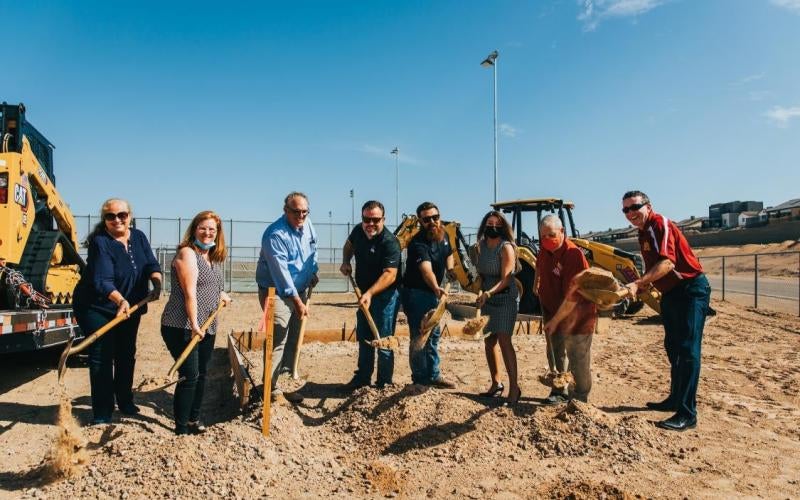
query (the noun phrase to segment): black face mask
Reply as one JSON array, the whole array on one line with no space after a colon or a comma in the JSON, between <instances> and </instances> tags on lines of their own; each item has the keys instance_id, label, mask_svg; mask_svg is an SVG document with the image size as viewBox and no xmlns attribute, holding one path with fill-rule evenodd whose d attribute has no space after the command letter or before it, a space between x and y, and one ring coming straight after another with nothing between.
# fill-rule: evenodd
<instances>
[{"instance_id":1,"label":"black face mask","mask_svg":"<svg viewBox=\"0 0 800 500\"><path fill-rule=\"evenodd\" d=\"M496 238L501 236L501 232L500 232L499 228L492 226L486 226L484 230L484 235L488 238Z\"/></svg>"}]
</instances>

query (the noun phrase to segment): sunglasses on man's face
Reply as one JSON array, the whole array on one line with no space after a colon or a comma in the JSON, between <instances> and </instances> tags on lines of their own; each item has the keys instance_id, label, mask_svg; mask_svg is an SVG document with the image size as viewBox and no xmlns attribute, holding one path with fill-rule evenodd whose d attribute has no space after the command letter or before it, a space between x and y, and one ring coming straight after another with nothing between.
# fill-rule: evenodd
<instances>
[{"instance_id":1,"label":"sunglasses on man's face","mask_svg":"<svg viewBox=\"0 0 800 500\"><path fill-rule=\"evenodd\" d=\"M633 204L622 208L622 212L625 214L629 213L631 211L637 211L641 209L643 207L647 205L645 204L640 204L636 203L638 204Z\"/></svg>"},{"instance_id":2,"label":"sunglasses on man's face","mask_svg":"<svg viewBox=\"0 0 800 500\"><path fill-rule=\"evenodd\" d=\"M362 222L366 224L379 224L383 219L383 217L370 217L362 216Z\"/></svg>"},{"instance_id":3,"label":"sunglasses on man's face","mask_svg":"<svg viewBox=\"0 0 800 500\"><path fill-rule=\"evenodd\" d=\"M300 217L304 217L308 215L310 212L310 210L295 209L290 207L286 207L286 211L287 210L296 216Z\"/></svg>"},{"instance_id":4,"label":"sunglasses on man's face","mask_svg":"<svg viewBox=\"0 0 800 500\"><path fill-rule=\"evenodd\" d=\"M423 217L421 219L422 223L427 224L434 222L439 221L440 217L439 213L434 215Z\"/></svg>"},{"instance_id":5,"label":"sunglasses on man's face","mask_svg":"<svg viewBox=\"0 0 800 500\"><path fill-rule=\"evenodd\" d=\"M129 216L128 212L123 211L118 213L106 213L103 215L103 219L108 222L113 222L116 218L123 222L127 220Z\"/></svg>"}]
</instances>

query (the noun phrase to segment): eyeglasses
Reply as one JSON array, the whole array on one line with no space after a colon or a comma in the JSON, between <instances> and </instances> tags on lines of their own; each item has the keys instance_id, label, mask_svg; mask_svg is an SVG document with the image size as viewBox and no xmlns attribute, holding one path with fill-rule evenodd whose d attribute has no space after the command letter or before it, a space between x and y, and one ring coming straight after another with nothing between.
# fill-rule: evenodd
<instances>
[{"instance_id":1,"label":"eyeglasses","mask_svg":"<svg viewBox=\"0 0 800 500\"><path fill-rule=\"evenodd\" d=\"M310 210L295 209L290 207L285 207L286 210L292 213L296 216L300 217L304 217L308 215L310 212Z\"/></svg>"},{"instance_id":2,"label":"eyeglasses","mask_svg":"<svg viewBox=\"0 0 800 500\"><path fill-rule=\"evenodd\" d=\"M373 224L379 224L383 219L383 217L370 217L362 216L362 222L366 224L372 223Z\"/></svg>"},{"instance_id":3,"label":"eyeglasses","mask_svg":"<svg viewBox=\"0 0 800 500\"><path fill-rule=\"evenodd\" d=\"M637 211L643 207L647 205L645 204L633 204L622 208L622 212L625 214L629 213L631 211Z\"/></svg>"},{"instance_id":4,"label":"eyeglasses","mask_svg":"<svg viewBox=\"0 0 800 500\"><path fill-rule=\"evenodd\" d=\"M433 222L441 220L440 219L440 214L436 214L434 215L423 217L421 219L422 223L427 224L431 223L433 220Z\"/></svg>"},{"instance_id":5,"label":"eyeglasses","mask_svg":"<svg viewBox=\"0 0 800 500\"><path fill-rule=\"evenodd\" d=\"M124 211L115 214L113 213L107 213L103 214L103 219L108 222L113 222L116 218L123 222L127 220L129 216L129 213Z\"/></svg>"}]
</instances>

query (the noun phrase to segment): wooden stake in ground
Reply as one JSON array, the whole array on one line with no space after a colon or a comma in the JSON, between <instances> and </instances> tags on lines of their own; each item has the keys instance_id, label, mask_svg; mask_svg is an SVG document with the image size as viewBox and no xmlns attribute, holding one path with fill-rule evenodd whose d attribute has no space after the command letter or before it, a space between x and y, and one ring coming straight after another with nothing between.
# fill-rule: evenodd
<instances>
[{"instance_id":1,"label":"wooden stake in ground","mask_svg":"<svg viewBox=\"0 0 800 500\"><path fill-rule=\"evenodd\" d=\"M263 318L265 331L264 358L263 389L262 435L266 437L269 436L270 430L271 392L271 377L274 323L275 287L270 287L265 301Z\"/></svg>"}]
</instances>

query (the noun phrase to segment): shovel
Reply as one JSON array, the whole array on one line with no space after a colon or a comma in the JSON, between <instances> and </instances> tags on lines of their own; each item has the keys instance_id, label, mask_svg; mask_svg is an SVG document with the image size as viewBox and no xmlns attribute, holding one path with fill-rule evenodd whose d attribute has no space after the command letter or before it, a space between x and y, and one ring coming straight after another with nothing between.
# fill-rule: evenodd
<instances>
[{"instance_id":1,"label":"shovel","mask_svg":"<svg viewBox=\"0 0 800 500\"><path fill-rule=\"evenodd\" d=\"M173 378L178 370L186 360L202 337L195 334L176 360L168 372L167 379ZM220 300L219 304L202 325L200 329L204 334L212 323L217 315L226 305L225 301ZM153 392L167 388L184 380L186 377L179 377L178 379L170 381L164 384L154 388L137 388L137 392L148 393Z\"/></svg>"},{"instance_id":2,"label":"shovel","mask_svg":"<svg viewBox=\"0 0 800 500\"><path fill-rule=\"evenodd\" d=\"M614 291L603 289L586 289L578 288L577 290L580 295L596 305L599 310L609 310L613 308L629 295L629 290L626 288L622 288L616 291Z\"/></svg>"},{"instance_id":3,"label":"shovel","mask_svg":"<svg viewBox=\"0 0 800 500\"><path fill-rule=\"evenodd\" d=\"M70 355L78 353L84 350L107 332L120 323L126 320L131 314L150 301L150 298L145 298L133 306L128 311L128 316L122 315L117 316L86 338L73 348L72 345L74 339L70 338L66 347L60 357L58 365L58 380L59 384L63 384L63 379L66 372L66 363L67 359Z\"/></svg>"},{"instance_id":4,"label":"shovel","mask_svg":"<svg viewBox=\"0 0 800 500\"><path fill-rule=\"evenodd\" d=\"M557 390L562 390L568 387L573 389L575 382L571 371L559 372L556 366L555 354L553 348L551 335L545 330L545 334L549 369L547 373L539 376L539 381L544 385ZM542 319L542 325L546 322L543 314Z\"/></svg>"},{"instance_id":5,"label":"shovel","mask_svg":"<svg viewBox=\"0 0 800 500\"><path fill-rule=\"evenodd\" d=\"M299 331L297 346L296 350L295 350L292 368L292 377L295 381L300 378L298 368L299 364L300 352L303 342L308 316L307 312L306 315L302 318ZM308 293L306 306L310 305L310 298L314 287L310 287Z\"/></svg>"},{"instance_id":6,"label":"shovel","mask_svg":"<svg viewBox=\"0 0 800 500\"><path fill-rule=\"evenodd\" d=\"M430 310L422 317L420 328L420 335L411 341L411 348L415 351L420 351L425 345L429 336L433 329L437 327L446 309L447 297L450 290L450 282L445 284L444 292L439 300L436 308Z\"/></svg>"},{"instance_id":7,"label":"shovel","mask_svg":"<svg viewBox=\"0 0 800 500\"><path fill-rule=\"evenodd\" d=\"M385 349L393 350L399 347L399 343L394 335L392 336L381 338L377 326L376 326L368 308L363 306L360 302L362 295L360 290L351 274L348 275L351 284L353 287L357 298L359 302L359 308L364 315L367 321L374 340L367 342L370 346Z\"/></svg>"},{"instance_id":8,"label":"shovel","mask_svg":"<svg viewBox=\"0 0 800 500\"><path fill-rule=\"evenodd\" d=\"M476 307L476 316L466 322L462 330L464 335L469 337L473 340L478 340L482 338L486 338L490 335L482 334L484 329L488 322L489 317L482 316L480 307Z\"/></svg>"}]
</instances>

